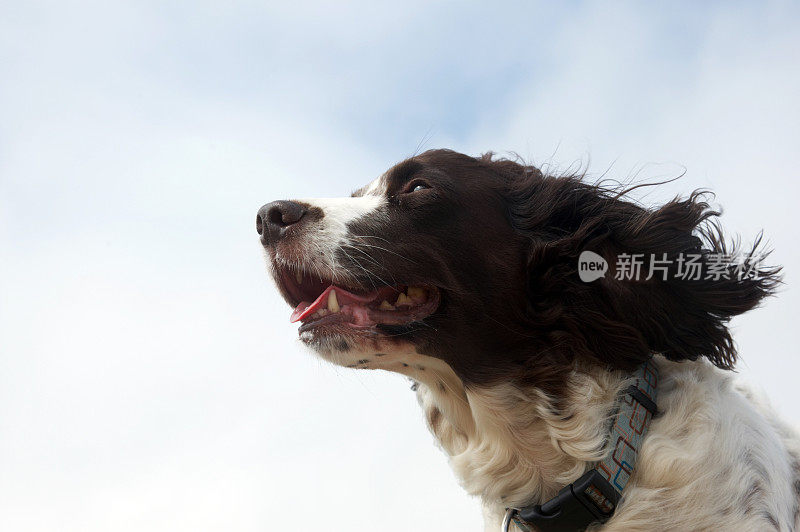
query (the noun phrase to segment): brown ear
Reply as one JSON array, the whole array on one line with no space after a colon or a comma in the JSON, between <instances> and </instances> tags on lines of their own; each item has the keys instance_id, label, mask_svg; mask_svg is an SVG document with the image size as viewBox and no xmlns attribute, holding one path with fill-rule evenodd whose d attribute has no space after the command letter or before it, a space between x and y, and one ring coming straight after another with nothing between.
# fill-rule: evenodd
<instances>
[{"instance_id":1,"label":"brown ear","mask_svg":"<svg viewBox=\"0 0 800 532\"><path fill-rule=\"evenodd\" d=\"M676 199L653 211L645 210L627 224L621 225L607 241L606 251L617 251L609 274L601 284L609 295L609 309L625 323L640 331L650 349L674 360L695 359L703 355L720 368L732 369L736 361L736 349L727 325L731 318L754 308L766 297L772 294L780 283L780 268L762 266L767 254L761 250L761 236L746 253L727 245L717 221L718 212L712 211L703 199L703 193L696 192L684 200ZM641 253L643 261L640 278L633 280L630 257Z\"/></svg>"},{"instance_id":2,"label":"brown ear","mask_svg":"<svg viewBox=\"0 0 800 532\"><path fill-rule=\"evenodd\" d=\"M528 288L530 324L548 332L556 346L574 356L595 358L614 367L629 368L657 352L675 361L705 357L721 368L732 369L736 360L736 350L727 326L730 318L756 307L762 299L773 293L780 281L780 268L761 267L760 238L746 254L727 246L716 220L719 213L710 209L699 191L684 200L676 199L656 209L650 210L621 198L615 191L583 183L579 177L552 178L531 172L519 172L510 181L511 223L530 240ZM578 258L583 251L591 251L605 258L609 268L604 277L593 282L580 281ZM619 274L624 267L619 257L640 256L642 274L638 279ZM697 278L679 275L688 255L703 273ZM648 279L652 257L664 261L652 264L666 269L666 276L660 268Z\"/></svg>"}]
</instances>

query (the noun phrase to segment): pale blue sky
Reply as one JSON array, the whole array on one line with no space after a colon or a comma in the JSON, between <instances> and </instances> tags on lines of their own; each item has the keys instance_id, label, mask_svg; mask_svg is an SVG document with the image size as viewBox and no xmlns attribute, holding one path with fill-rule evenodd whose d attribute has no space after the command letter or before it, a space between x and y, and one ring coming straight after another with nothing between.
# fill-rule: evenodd
<instances>
[{"instance_id":1,"label":"pale blue sky","mask_svg":"<svg viewBox=\"0 0 800 532\"><path fill-rule=\"evenodd\" d=\"M653 203L698 187L711 187L725 211L724 225L748 241L763 227L775 250L774 260L786 266L787 287L763 308L734 321L744 377L764 389L781 413L798 425L798 359L797 222L800 69L797 2L532 2L480 4L459 2L229 3L97 2L7 2L0 7L0 464L0 529L17 531L289 530L308 504L319 508L330 530L412 530L480 530L478 505L461 491L428 433L406 381L393 375L351 372L327 366L299 348L287 308L267 279L253 223L257 208L275 198L345 195L421 147L449 147L470 153L515 151L552 171L580 164L619 180L687 176L642 199Z\"/></svg>"}]
</instances>

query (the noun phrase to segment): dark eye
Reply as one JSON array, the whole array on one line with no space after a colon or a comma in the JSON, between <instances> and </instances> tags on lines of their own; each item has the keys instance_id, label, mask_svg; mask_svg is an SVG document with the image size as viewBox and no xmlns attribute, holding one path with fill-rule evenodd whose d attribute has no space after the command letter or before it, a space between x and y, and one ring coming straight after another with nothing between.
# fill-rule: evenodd
<instances>
[{"instance_id":1,"label":"dark eye","mask_svg":"<svg viewBox=\"0 0 800 532\"><path fill-rule=\"evenodd\" d=\"M423 181L415 180L407 185L404 189L403 193L412 193L433 188L429 184Z\"/></svg>"}]
</instances>

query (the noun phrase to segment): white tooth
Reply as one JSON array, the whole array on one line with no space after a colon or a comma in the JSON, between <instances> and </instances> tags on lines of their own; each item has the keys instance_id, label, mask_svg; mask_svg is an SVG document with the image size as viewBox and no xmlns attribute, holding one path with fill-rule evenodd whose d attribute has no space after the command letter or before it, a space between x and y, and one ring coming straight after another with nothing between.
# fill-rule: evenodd
<instances>
[{"instance_id":1,"label":"white tooth","mask_svg":"<svg viewBox=\"0 0 800 532\"><path fill-rule=\"evenodd\" d=\"M302 284L302 281L303 277L301 271L298 270L295 274L296 280L298 284Z\"/></svg>"},{"instance_id":2,"label":"white tooth","mask_svg":"<svg viewBox=\"0 0 800 532\"><path fill-rule=\"evenodd\" d=\"M337 313L340 309L337 298L335 290L331 290L328 297L327 305L329 310L333 313Z\"/></svg>"},{"instance_id":3,"label":"white tooth","mask_svg":"<svg viewBox=\"0 0 800 532\"><path fill-rule=\"evenodd\" d=\"M385 299L379 306L380 311L381 310L395 310L395 307L387 301Z\"/></svg>"},{"instance_id":4,"label":"white tooth","mask_svg":"<svg viewBox=\"0 0 800 532\"><path fill-rule=\"evenodd\" d=\"M409 306L413 304L413 301L404 293L400 293L395 303L396 306L403 305L407 305Z\"/></svg>"},{"instance_id":5,"label":"white tooth","mask_svg":"<svg viewBox=\"0 0 800 532\"><path fill-rule=\"evenodd\" d=\"M410 298L418 300L422 300L425 299L425 290L420 287L409 287L407 291Z\"/></svg>"}]
</instances>

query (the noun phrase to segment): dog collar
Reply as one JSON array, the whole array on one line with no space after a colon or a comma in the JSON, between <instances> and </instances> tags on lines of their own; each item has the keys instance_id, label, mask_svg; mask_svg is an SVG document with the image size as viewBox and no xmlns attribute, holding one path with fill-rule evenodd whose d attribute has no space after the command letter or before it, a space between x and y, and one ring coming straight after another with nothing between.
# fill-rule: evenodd
<instances>
[{"instance_id":1,"label":"dog collar","mask_svg":"<svg viewBox=\"0 0 800 532\"><path fill-rule=\"evenodd\" d=\"M501 531L508 532L511 521L524 532L538 530L544 532L571 532L584 530L593 523L604 523L614 514L634 467L643 441L653 417L657 412L657 390L658 372L652 360L648 360L634 374L636 381L622 395L609 440L616 441L611 452L576 481L560 490L556 496L543 504L507 509Z\"/></svg>"}]
</instances>

